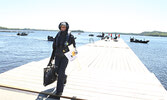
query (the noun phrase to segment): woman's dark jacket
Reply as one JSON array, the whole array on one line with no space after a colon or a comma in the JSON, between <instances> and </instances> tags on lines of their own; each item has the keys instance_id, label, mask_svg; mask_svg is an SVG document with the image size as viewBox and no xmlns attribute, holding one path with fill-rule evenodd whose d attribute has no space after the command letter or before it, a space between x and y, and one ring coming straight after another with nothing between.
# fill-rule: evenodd
<instances>
[{"instance_id":1,"label":"woman's dark jacket","mask_svg":"<svg viewBox=\"0 0 167 100\"><path fill-rule=\"evenodd\" d=\"M76 45L74 37L71 33L69 33L66 31L59 31L54 39L53 44L53 48L55 51L55 56L64 57L64 53L68 52L69 50L68 46L72 44L73 44L73 45L76 49ZM66 44L67 43L69 44Z\"/></svg>"}]
</instances>

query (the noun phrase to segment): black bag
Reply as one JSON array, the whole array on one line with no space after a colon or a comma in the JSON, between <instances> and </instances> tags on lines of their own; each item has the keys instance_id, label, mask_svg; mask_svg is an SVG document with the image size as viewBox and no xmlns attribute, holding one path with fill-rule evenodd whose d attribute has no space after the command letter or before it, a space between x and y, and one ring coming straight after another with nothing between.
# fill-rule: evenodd
<instances>
[{"instance_id":1,"label":"black bag","mask_svg":"<svg viewBox=\"0 0 167 100\"><path fill-rule=\"evenodd\" d=\"M56 69L57 71L57 66L53 65L49 66L48 65L45 69L44 67L44 80L43 85L46 86L52 83L57 80L57 74Z\"/></svg>"},{"instance_id":2,"label":"black bag","mask_svg":"<svg viewBox=\"0 0 167 100\"><path fill-rule=\"evenodd\" d=\"M57 73L58 67L53 64L52 65L52 61L54 58L54 54L55 50L53 50L52 53L52 55L51 55L49 63L47 67L45 68L44 69L44 74L43 81L43 85L46 86L52 83L57 80L57 75L58 77Z\"/></svg>"}]
</instances>

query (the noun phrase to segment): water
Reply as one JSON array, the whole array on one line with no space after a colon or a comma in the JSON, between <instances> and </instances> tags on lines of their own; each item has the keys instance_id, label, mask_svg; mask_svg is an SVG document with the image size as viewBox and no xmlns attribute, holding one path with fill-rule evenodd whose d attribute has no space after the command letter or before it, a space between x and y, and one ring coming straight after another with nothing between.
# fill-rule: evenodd
<instances>
[{"instance_id":1,"label":"water","mask_svg":"<svg viewBox=\"0 0 167 100\"><path fill-rule=\"evenodd\" d=\"M52 49L52 42L46 40L48 35L53 36L55 36L57 32L53 31L34 31L34 33L31 33L27 36L18 36L16 35L17 33L0 32L0 73L2 73L17 67L24 64L34 61L37 61L45 58L50 57ZM135 53L148 69L149 70L155 74L156 76L161 82L166 89L167 89L167 38L165 37L161 37L141 36L134 36L139 39L145 39L143 38L150 40L149 44L131 43L129 41L130 36L128 35L121 35L121 37L131 48ZM91 34L89 33L81 33L81 35L78 35L78 33L72 33L76 38L77 36L76 43L77 47L84 45L88 43L89 43L89 38L88 34ZM95 41L99 40L98 38L94 38ZM92 34L96 34L98 33L94 33Z\"/></svg>"},{"instance_id":2,"label":"water","mask_svg":"<svg viewBox=\"0 0 167 100\"><path fill-rule=\"evenodd\" d=\"M144 36L134 36L135 38L140 39L145 39L143 38L150 40L150 42L148 44L134 43L129 42L129 40L130 36L128 35L123 35L121 36L124 40L130 47L135 53L147 68L149 71L153 72L160 81L167 91L167 37L160 37ZM133 37L132 35L131 37Z\"/></svg>"},{"instance_id":3,"label":"water","mask_svg":"<svg viewBox=\"0 0 167 100\"><path fill-rule=\"evenodd\" d=\"M52 49L52 41L47 41L47 37L48 35L53 36L55 37L57 33L56 31L34 31L34 33L31 33L27 36L19 36L15 35L18 33L0 32L0 73L10 70L19 66L25 64L29 62L36 61L49 57L50 57ZM76 46L78 47L83 45L89 43L89 38L88 34L90 33L81 33L81 35L78 35L78 33L72 33L76 38L77 36L76 42ZM94 38L95 41L99 40L98 38Z\"/></svg>"}]
</instances>

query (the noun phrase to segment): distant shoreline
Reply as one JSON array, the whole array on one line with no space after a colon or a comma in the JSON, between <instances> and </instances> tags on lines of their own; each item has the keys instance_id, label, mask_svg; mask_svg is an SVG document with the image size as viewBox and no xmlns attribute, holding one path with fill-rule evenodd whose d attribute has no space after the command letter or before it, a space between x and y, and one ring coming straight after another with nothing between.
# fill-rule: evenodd
<instances>
[{"instance_id":1,"label":"distant shoreline","mask_svg":"<svg viewBox=\"0 0 167 100\"><path fill-rule=\"evenodd\" d=\"M138 36L136 35L141 36L148 36L161 37L167 37L167 32L155 31L151 31L153 32L149 32L135 33L126 33L112 32L106 32L109 33L117 34L126 35L134 35Z\"/></svg>"},{"instance_id":2,"label":"distant shoreline","mask_svg":"<svg viewBox=\"0 0 167 100\"><path fill-rule=\"evenodd\" d=\"M8 30L10 29L1 30L0 28L0 32L12 32L16 33L22 31L60 31L58 30L50 30L36 29L29 29L31 30L25 29L27 30L23 29L16 29ZM75 32L84 33L84 31L78 30L70 30L71 32Z\"/></svg>"},{"instance_id":3,"label":"distant shoreline","mask_svg":"<svg viewBox=\"0 0 167 100\"><path fill-rule=\"evenodd\" d=\"M131 35L142 36L147 36L160 37L167 37L167 33L155 33L151 32L143 34L144 33L124 33L110 32L106 32L106 34L110 33L115 34L127 35ZM5 32L16 33L22 31L24 31L22 32L26 31L31 33L34 31L60 31L58 30L49 30L35 29L36 30L30 29L31 30L26 29L26 30L25 29L13 30L15 29L11 30L6 29L8 30L1 30L0 28L0 32ZM71 30L71 32L75 32L84 33L84 31ZM97 33L99 33L98 31Z\"/></svg>"},{"instance_id":4,"label":"distant shoreline","mask_svg":"<svg viewBox=\"0 0 167 100\"><path fill-rule=\"evenodd\" d=\"M128 35L132 35L147 36L162 37L167 37L167 32L155 31L151 31L153 32L149 32L135 33L127 33L113 32L103 32L107 34L110 33L117 34ZM40 29L34 29L26 28L22 29L18 28L11 28L1 27L0 25L0 32L17 32L15 33L22 31L26 31L30 32L37 31L60 31L58 30L54 30ZM70 30L72 32L76 32L83 33L86 31L80 30ZM91 31L90 33L92 33ZM99 33L98 31L97 33Z\"/></svg>"},{"instance_id":5,"label":"distant shoreline","mask_svg":"<svg viewBox=\"0 0 167 100\"><path fill-rule=\"evenodd\" d=\"M59 31L57 30L42 30L38 29L40 30L36 29L34 30L32 29L29 30L25 29L27 30L23 29L19 29L15 30L16 29L10 30L1 30L0 28L0 32L17 32L15 33L22 31Z\"/></svg>"},{"instance_id":6,"label":"distant shoreline","mask_svg":"<svg viewBox=\"0 0 167 100\"><path fill-rule=\"evenodd\" d=\"M34 29L26 28L22 29L18 28L11 28L1 27L0 25L0 32L13 32L26 31L58 31L60 30L56 30L44 29ZM77 32L84 33L84 31L82 30L69 30L72 32Z\"/></svg>"}]
</instances>

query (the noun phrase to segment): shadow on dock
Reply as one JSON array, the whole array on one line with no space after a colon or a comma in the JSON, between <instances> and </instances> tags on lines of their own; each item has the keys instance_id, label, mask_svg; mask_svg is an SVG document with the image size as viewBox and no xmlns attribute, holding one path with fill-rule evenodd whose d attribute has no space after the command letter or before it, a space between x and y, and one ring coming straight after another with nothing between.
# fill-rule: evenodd
<instances>
[{"instance_id":1,"label":"shadow on dock","mask_svg":"<svg viewBox=\"0 0 167 100\"><path fill-rule=\"evenodd\" d=\"M54 88L51 88L43 91L41 91L41 93L40 92L36 99L35 100L56 100L56 99L53 98L48 98L49 95L44 93L53 93L54 94L56 92L55 87ZM58 100L58 99L57 100Z\"/></svg>"}]
</instances>

